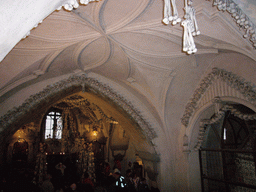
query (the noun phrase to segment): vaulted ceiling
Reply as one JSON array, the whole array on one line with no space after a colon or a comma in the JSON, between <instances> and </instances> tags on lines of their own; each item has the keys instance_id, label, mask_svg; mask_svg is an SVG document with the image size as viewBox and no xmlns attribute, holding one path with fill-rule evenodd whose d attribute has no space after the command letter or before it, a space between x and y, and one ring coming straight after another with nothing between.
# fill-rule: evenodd
<instances>
[{"instance_id":1,"label":"vaulted ceiling","mask_svg":"<svg viewBox=\"0 0 256 192\"><path fill-rule=\"evenodd\" d=\"M198 82L202 79L213 60L218 60L220 67L222 62L228 63L237 62L247 62L256 61L256 54L251 42L243 37L244 31L240 30L229 13L225 12L220 12L217 8L212 6L212 1L194 0L193 5L196 11L196 17L201 34L194 38L198 50L196 54L188 55L182 51L183 28L178 24L174 26L170 24L165 26L162 22L164 0L103 0L98 2L92 2L87 5L81 5L76 9L69 11L62 9L54 11L40 22L30 31L30 35L18 42L4 58L0 64L0 101L4 106L0 114L4 114L14 106L23 103L18 98L15 105L9 98L19 93L24 100L29 95L26 91L21 93L21 89L31 88L35 93L40 91L46 86L61 79L65 76L77 74L85 74L91 77L104 81L123 95L137 97L137 105L145 105L143 109L153 117L157 123L153 122L153 126L158 124L165 128L165 117L169 121L180 119L184 111L184 107L193 93ZM47 13L47 8L55 6L43 4L41 8L38 3L26 4L22 2L18 5L11 4L9 10L7 2L3 7L4 17L10 20L3 20L5 36L1 37L1 45L6 45L23 30L22 26L26 27L29 22L33 23L30 17L40 18L32 11L37 10L42 15ZM179 16L182 18L184 14L184 1L176 1ZM16 10L15 15L9 14L12 9ZM163 134L168 133L166 129Z\"/></svg>"},{"instance_id":2,"label":"vaulted ceiling","mask_svg":"<svg viewBox=\"0 0 256 192\"><path fill-rule=\"evenodd\" d=\"M163 18L164 0L102 0L84 5L70 11L61 8L68 2L76 2L72 0L27 0L25 1L2 1L0 8L0 136L5 130L7 134L13 133L24 124L34 120L40 121L48 109L53 106L57 107L67 106L72 102L69 98L83 99L88 103L73 110L85 122L88 114L98 113L97 106L103 112L97 116L104 114L109 118L116 120L129 136L135 151L149 152L144 155L147 160L149 154L160 153L160 178L163 189L174 191L187 191L188 179L187 156L183 152L189 141L193 138L190 148L194 150L199 131L192 128L202 118L209 118L215 112L211 100L217 96L223 96L227 101L247 103L254 102L249 105L255 107L255 102L253 87L256 83L256 52L254 46L256 46L255 28L256 8L255 0L229 0L240 6L241 10L235 9L244 20L243 10L252 23L251 37L245 39L246 28L239 27L241 21L226 11L219 11L211 0L193 0L198 26L201 34L194 38L197 50L194 54L189 55L183 52L183 27L179 25L163 24ZM184 1L176 1L179 17L183 19L184 13ZM189 187L201 186L193 171L196 163L191 163L191 178L195 178L196 182ZM187 123L181 122L184 116ZM191 127L185 127L189 122ZM254 38L254 42L249 40ZM238 91L236 86L240 86Z\"/></svg>"},{"instance_id":3,"label":"vaulted ceiling","mask_svg":"<svg viewBox=\"0 0 256 192\"><path fill-rule=\"evenodd\" d=\"M2 95L16 86L32 79L44 79L77 71L89 71L120 81L134 82L134 79L144 85L151 83L143 77L143 73L150 70L155 69L153 73L161 72L161 76L169 76L178 65L177 58L187 60L188 56L182 52L182 27L179 25L174 26L170 25L165 25L161 22L162 18L163 0L154 1L150 0L137 1L133 0L129 1L104 0L104 1L90 3L86 6L81 5L76 9L69 12L62 9L54 12L45 19L35 29L31 30L31 34L17 44L1 63L1 81ZM198 52L195 56L200 57L206 54L217 54L220 50L235 51L243 53L252 58L255 59L254 51L248 40L244 39L239 31L237 26L228 13L217 11L216 7L212 7L212 2L201 0L196 0L193 4L196 10L198 23L201 34L195 38ZM181 18L184 13L183 9L184 3L178 0L177 5L179 14ZM152 86L158 87L157 80ZM194 65L198 65L197 61L194 60ZM191 55L189 61L193 60Z\"/></svg>"}]
</instances>

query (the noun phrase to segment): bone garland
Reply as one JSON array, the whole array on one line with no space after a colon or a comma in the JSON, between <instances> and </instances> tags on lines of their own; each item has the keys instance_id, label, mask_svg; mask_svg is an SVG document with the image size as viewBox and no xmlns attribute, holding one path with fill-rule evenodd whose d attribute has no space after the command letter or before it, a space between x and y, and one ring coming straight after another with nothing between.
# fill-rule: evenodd
<instances>
[{"instance_id":1,"label":"bone garland","mask_svg":"<svg viewBox=\"0 0 256 192\"><path fill-rule=\"evenodd\" d=\"M191 24L192 26L192 21L190 20L185 20L180 24L184 27L183 36L183 51L188 53L189 54L195 53L197 50L195 46L194 40L192 35Z\"/></svg>"},{"instance_id":2,"label":"bone garland","mask_svg":"<svg viewBox=\"0 0 256 192\"><path fill-rule=\"evenodd\" d=\"M164 0L164 19L162 20L165 25L169 24L169 22L172 22L172 25L174 25L181 22L181 20L178 16L178 13L176 5L175 0ZM171 7L172 4L172 9ZM173 8L173 13L172 11Z\"/></svg>"},{"instance_id":3,"label":"bone garland","mask_svg":"<svg viewBox=\"0 0 256 192\"><path fill-rule=\"evenodd\" d=\"M68 11L70 11L79 7L79 2L78 4L77 0L68 0L63 6L64 9ZM80 4L86 5L91 2L98 1L100 0L80 0ZM57 9L58 10L62 9L61 8L61 7Z\"/></svg>"},{"instance_id":4,"label":"bone garland","mask_svg":"<svg viewBox=\"0 0 256 192\"><path fill-rule=\"evenodd\" d=\"M75 7L75 9L79 7L79 5L77 1L75 0L69 0L64 6L63 4L63 8L68 11L70 11L74 9Z\"/></svg>"},{"instance_id":5,"label":"bone garland","mask_svg":"<svg viewBox=\"0 0 256 192\"><path fill-rule=\"evenodd\" d=\"M191 20L192 24L191 27L192 35L195 36L200 34L200 30L199 32L198 27L195 15L195 10L193 6L192 8L192 1L188 1L190 2L186 3L185 9L185 13L184 18L187 19Z\"/></svg>"},{"instance_id":6,"label":"bone garland","mask_svg":"<svg viewBox=\"0 0 256 192\"><path fill-rule=\"evenodd\" d=\"M186 54L191 54L197 52L197 50L193 37L200 34L200 32L198 29L197 20L196 22L195 10L193 6L192 8L192 1L187 2L187 0L185 0L185 14L184 16L185 20L180 24L182 25L184 29L183 34L183 51L186 52L188 53Z\"/></svg>"},{"instance_id":7,"label":"bone garland","mask_svg":"<svg viewBox=\"0 0 256 192\"><path fill-rule=\"evenodd\" d=\"M185 20L180 24L182 25L184 29L183 34L183 51L186 52L188 53L186 54L191 54L197 52L197 50L194 41L193 36L199 35L200 34L195 16L195 10L192 6L191 7L192 3L190 0L187 4L187 0L185 0L185 17L184 15Z\"/></svg>"},{"instance_id":8,"label":"bone garland","mask_svg":"<svg viewBox=\"0 0 256 192\"><path fill-rule=\"evenodd\" d=\"M256 26L251 22L249 17L245 14L233 0L213 0L213 6L216 6L219 11L226 11L231 14L231 15L239 28L244 30L245 32L246 33L242 36L245 38L249 38L248 39L252 44L253 47L256 48Z\"/></svg>"},{"instance_id":9,"label":"bone garland","mask_svg":"<svg viewBox=\"0 0 256 192\"><path fill-rule=\"evenodd\" d=\"M80 0L80 3L86 5L91 2L96 1L100 1L98 0Z\"/></svg>"}]
</instances>

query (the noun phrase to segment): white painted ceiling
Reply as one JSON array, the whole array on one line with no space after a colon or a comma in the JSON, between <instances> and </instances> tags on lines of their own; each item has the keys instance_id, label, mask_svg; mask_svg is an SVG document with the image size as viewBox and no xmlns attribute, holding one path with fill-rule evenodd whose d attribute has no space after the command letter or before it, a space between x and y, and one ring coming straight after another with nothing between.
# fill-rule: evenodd
<instances>
[{"instance_id":1,"label":"white painted ceiling","mask_svg":"<svg viewBox=\"0 0 256 192\"><path fill-rule=\"evenodd\" d=\"M165 109L167 105L167 95L174 94L171 99L179 99L181 117L185 105L192 94L197 82L201 79L210 62L209 58L213 58L217 55L237 52L245 55L256 61L256 54L250 42L242 37L244 32L238 28L232 17L226 12L221 12L212 6L212 2L203 0L196 0L192 2L196 10L196 16L201 34L194 38L198 51L195 55L188 55L182 52L182 38L183 30L180 24L174 26L170 25L165 25L161 22L163 17L163 0L103 0L98 2L91 2L86 6L82 5L70 12L63 9L47 14L58 3L45 5L46 1L42 1L42 8L39 1L34 5L32 0L16 6L13 2L3 4L3 22L5 26L0 30L4 32L0 42L4 50L8 43L15 43L15 38L20 36L20 31L30 31L29 24L34 24L38 22L30 18L44 18L44 15L48 15L36 28L32 29L30 35L16 44L0 63L0 93L1 103L25 87L66 75L78 73L85 73L106 78L125 88L129 92L141 100L152 112L159 119L163 118ZM180 18L184 15L184 1L176 1ZM252 19L256 15L252 10L248 10ZM253 3L248 0L243 3ZM173 112L178 112L174 106ZM249 8L253 9L254 3ZM11 108L10 104L6 108Z\"/></svg>"}]
</instances>

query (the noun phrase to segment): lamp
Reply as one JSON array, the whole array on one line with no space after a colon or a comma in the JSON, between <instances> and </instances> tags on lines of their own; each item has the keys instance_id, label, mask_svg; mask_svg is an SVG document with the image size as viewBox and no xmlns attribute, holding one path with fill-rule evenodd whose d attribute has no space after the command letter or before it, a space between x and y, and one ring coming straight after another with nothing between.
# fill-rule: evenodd
<instances>
[{"instance_id":1,"label":"lamp","mask_svg":"<svg viewBox=\"0 0 256 192\"><path fill-rule=\"evenodd\" d=\"M99 132L95 130L95 131L92 132L92 135L96 137L97 137L98 133Z\"/></svg>"}]
</instances>

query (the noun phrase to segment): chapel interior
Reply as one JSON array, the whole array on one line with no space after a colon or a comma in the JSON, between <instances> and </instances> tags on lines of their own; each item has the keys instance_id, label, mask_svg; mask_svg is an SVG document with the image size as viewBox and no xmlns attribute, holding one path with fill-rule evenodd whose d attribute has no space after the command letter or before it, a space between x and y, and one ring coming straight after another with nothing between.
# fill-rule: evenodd
<instances>
[{"instance_id":1,"label":"chapel interior","mask_svg":"<svg viewBox=\"0 0 256 192\"><path fill-rule=\"evenodd\" d=\"M0 179L8 179L13 182L19 180L27 174L34 183L40 184L44 181L46 173L55 176L57 166L60 162L66 166L65 170L70 179L80 177L87 171L95 184L100 186L102 179L101 174L108 164L112 173L117 167L124 176L128 169L138 168L140 177L145 178L149 187L157 188L162 192L211 192L256 191L256 36L256 3L252 0L187 0L181 1L167 0L39 0L29 0L17 2L1 2L0 11L0 153Z\"/></svg>"}]
</instances>

